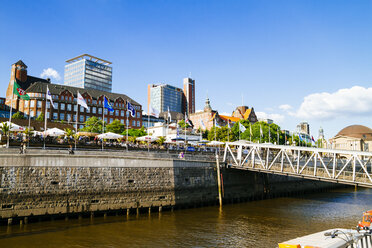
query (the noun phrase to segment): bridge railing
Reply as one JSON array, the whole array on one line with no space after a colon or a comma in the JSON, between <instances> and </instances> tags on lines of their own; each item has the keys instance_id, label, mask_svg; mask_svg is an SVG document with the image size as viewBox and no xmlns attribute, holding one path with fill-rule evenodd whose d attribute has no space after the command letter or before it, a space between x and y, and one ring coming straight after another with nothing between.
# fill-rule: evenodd
<instances>
[{"instance_id":1,"label":"bridge railing","mask_svg":"<svg viewBox=\"0 0 372 248\"><path fill-rule=\"evenodd\" d=\"M285 146L269 144L264 144L231 142L226 144L223 161L232 166L242 169L246 169L271 173L288 175L312 179L350 184L357 184L369 187L372 187L372 153L366 152L328 149L311 148L307 147Z\"/></svg>"}]
</instances>

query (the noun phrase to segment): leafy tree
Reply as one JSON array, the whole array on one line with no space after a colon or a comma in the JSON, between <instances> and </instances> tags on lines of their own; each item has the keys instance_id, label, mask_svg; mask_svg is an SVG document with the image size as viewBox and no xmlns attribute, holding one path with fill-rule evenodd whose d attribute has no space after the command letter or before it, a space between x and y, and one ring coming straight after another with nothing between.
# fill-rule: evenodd
<instances>
[{"instance_id":1,"label":"leafy tree","mask_svg":"<svg viewBox=\"0 0 372 248\"><path fill-rule=\"evenodd\" d=\"M36 119L36 121L44 121L44 114L42 111L40 114Z\"/></svg>"},{"instance_id":2,"label":"leafy tree","mask_svg":"<svg viewBox=\"0 0 372 248\"><path fill-rule=\"evenodd\" d=\"M29 136L32 135L33 131L32 131L28 128L26 128L24 132L24 133L27 137L28 140L29 138Z\"/></svg>"},{"instance_id":3,"label":"leafy tree","mask_svg":"<svg viewBox=\"0 0 372 248\"><path fill-rule=\"evenodd\" d=\"M22 113L21 112L17 112L12 115L12 119L26 119Z\"/></svg>"},{"instance_id":4,"label":"leafy tree","mask_svg":"<svg viewBox=\"0 0 372 248\"><path fill-rule=\"evenodd\" d=\"M3 123L1 127L1 129L4 135L6 136L7 140L7 149L9 146L9 134L11 127L12 126L7 123Z\"/></svg>"},{"instance_id":5,"label":"leafy tree","mask_svg":"<svg viewBox=\"0 0 372 248\"><path fill-rule=\"evenodd\" d=\"M235 141L235 137L233 134L232 130L231 130L227 126L218 128L215 127L211 128L211 129L208 133L208 140L212 140L216 139L216 140L224 142L231 141Z\"/></svg>"},{"instance_id":6,"label":"leafy tree","mask_svg":"<svg viewBox=\"0 0 372 248\"><path fill-rule=\"evenodd\" d=\"M68 139L68 143L70 144L71 142L71 138L75 139L76 137L75 138L75 134L74 130L67 128L65 128L64 131L66 132L65 135Z\"/></svg>"},{"instance_id":7,"label":"leafy tree","mask_svg":"<svg viewBox=\"0 0 372 248\"><path fill-rule=\"evenodd\" d=\"M123 124L117 119L114 120L114 121L109 124L108 124L106 128L107 132L111 132L119 134L123 132L125 128L124 124Z\"/></svg>"},{"instance_id":8,"label":"leafy tree","mask_svg":"<svg viewBox=\"0 0 372 248\"><path fill-rule=\"evenodd\" d=\"M186 129L187 128L191 126L187 123L185 123L185 120L180 120L178 123L178 124L180 127L180 128L184 129L186 125Z\"/></svg>"},{"instance_id":9,"label":"leafy tree","mask_svg":"<svg viewBox=\"0 0 372 248\"><path fill-rule=\"evenodd\" d=\"M89 118L84 122L84 126L81 130L81 131L97 133L101 133L102 131L103 121L100 119L94 116Z\"/></svg>"},{"instance_id":10,"label":"leafy tree","mask_svg":"<svg viewBox=\"0 0 372 248\"><path fill-rule=\"evenodd\" d=\"M156 141L158 145L159 144L161 147L163 145L165 141L165 137L164 136L160 136L158 140Z\"/></svg>"},{"instance_id":11,"label":"leafy tree","mask_svg":"<svg viewBox=\"0 0 372 248\"><path fill-rule=\"evenodd\" d=\"M142 125L141 129L129 129L128 132L128 136L135 137L141 137L146 135L147 134L144 127ZM122 133L122 135L127 135L127 130L124 130Z\"/></svg>"}]
</instances>

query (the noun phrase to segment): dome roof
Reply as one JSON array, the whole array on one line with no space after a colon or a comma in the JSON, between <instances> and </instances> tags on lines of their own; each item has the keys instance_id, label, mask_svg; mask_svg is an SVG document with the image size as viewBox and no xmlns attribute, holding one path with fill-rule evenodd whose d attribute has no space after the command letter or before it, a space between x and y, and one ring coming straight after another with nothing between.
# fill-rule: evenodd
<instances>
[{"instance_id":1,"label":"dome roof","mask_svg":"<svg viewBox=\"0 0 372 248\"><path fill-rule=\"evenodd\" d=\"M362 125L352 125L348 126L339 131L337 135L335 136L346 136L350 137L361 138L371 140L372 138L372 129Z\"/></svg>"}]
</instances>

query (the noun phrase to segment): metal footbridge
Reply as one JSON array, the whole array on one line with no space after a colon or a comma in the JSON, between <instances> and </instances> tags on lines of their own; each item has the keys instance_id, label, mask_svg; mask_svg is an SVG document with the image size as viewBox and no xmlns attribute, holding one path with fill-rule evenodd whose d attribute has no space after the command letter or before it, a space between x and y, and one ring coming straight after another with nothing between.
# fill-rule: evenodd
<instances>
[{"instance_id":1,"label":"metal footbridge","mask_svg":"<svg viewBox=\"0 0 372 248\"><path fill-rule=\"evenodd\" d=\"M372 188L372 153L368 152L329 149L279 145L251 143L244 141L226 142L223 160L228 166L239 169L297 177L321 181L354 185Z\"/></svg>"}]
</instances>

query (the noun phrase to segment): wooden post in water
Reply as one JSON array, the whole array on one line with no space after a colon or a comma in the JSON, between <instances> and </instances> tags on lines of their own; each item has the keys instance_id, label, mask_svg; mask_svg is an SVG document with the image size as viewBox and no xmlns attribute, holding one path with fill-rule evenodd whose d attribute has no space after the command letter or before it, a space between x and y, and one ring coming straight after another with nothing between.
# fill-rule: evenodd
<instances>
[{"instance_id":1,"label":"wooden post in water","mask_svg":"<svg viewBox=\"0 0 372 248\"><path fill-rule=\"evenodd\" d=\"M221 183L220 170L219 161L219 157L217 153L216 154L216 159L217 175L218 190L219 198L219 204L221 208L222 206L222 198Z\"/></svg>"}]
</instances>

